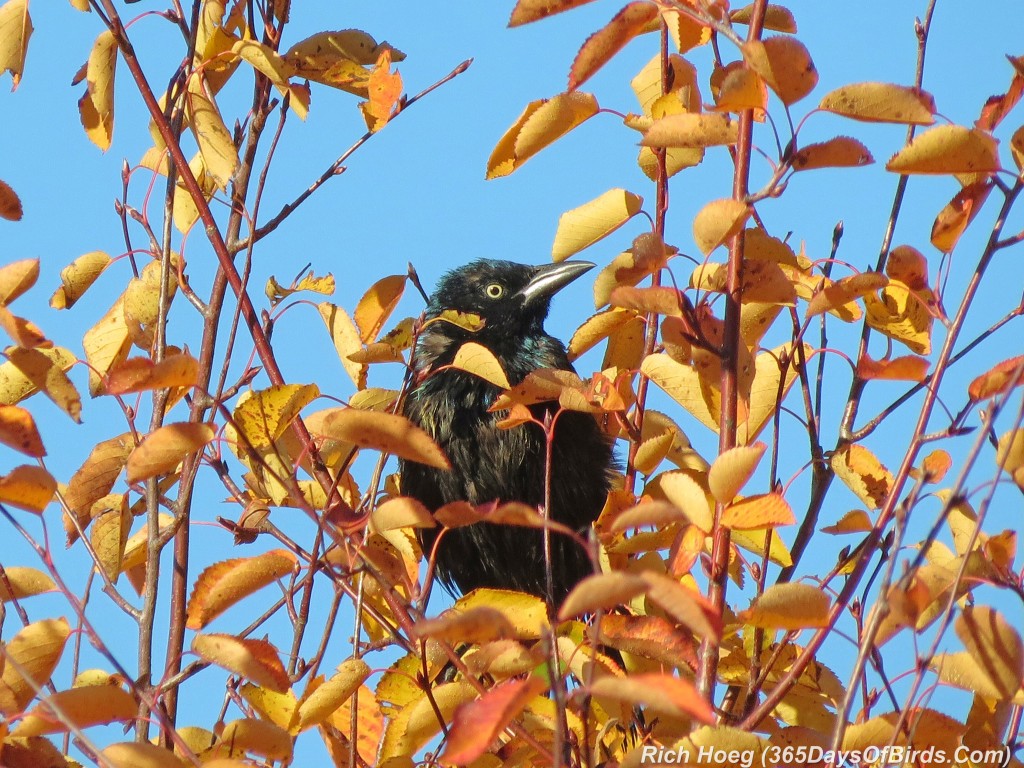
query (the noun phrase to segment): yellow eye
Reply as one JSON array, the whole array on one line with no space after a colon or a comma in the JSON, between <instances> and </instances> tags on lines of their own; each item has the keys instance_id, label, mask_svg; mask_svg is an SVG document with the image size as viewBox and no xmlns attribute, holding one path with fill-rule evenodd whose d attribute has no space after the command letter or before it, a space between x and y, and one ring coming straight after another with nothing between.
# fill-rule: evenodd
<instances>
[{"instance_id":1,"label":"yellow eye","mask_svg":"<svg viewBox=\"0 0 1024 768\"><path fill-rule=\"evenodd\" d=\"M504 293L504 287L500 284L494 283L486 285L485 292L488 297L492 299L499 299Z\"/></svg>"}]
</instances>

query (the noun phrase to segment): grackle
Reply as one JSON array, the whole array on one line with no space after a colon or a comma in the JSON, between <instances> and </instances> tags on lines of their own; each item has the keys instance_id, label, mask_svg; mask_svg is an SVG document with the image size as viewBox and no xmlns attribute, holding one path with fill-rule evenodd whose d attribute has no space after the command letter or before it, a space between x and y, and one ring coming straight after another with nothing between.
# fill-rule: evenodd
<instances>
[{"instance_id":1,"label":"grackle","mask_svg":"<svg viewBox=\"0 0 1024 768\"><path fill-rule=\"evenodd\" d=\"M448 310L478 315L485 324L473 332L443 320L425 323L414 353L413 385L404 402L404 414L429 434L447 454L452 467L449 472L413 462L400 462L401 493L417 499L432 511L449 502L463 500L475 504L516 501L540 508L544 504L546 455L545 431L532 422L504 430L495 425L505 414L488 411L500 389L468 372L447 367L463 343L470 340L485 346L497 357L513 387L537 368L572 370L564 345L542 328L553 295L595 265L580 261L534 267L506 261L479 260L450 272L440 280L424 314L427 321ZM565 535L551 532L552 590L548 595L542 530L486 523L446 531L436 551L436 575L449 591L468 592L479 587L513 589L547 598L555 606L593 569L585 549ZM612 444L591 414L563 410L555 421L551 461L550 518L582 533L598 517L615 473ZM539 422L558 411L557 402L530 406ZM438 529L421 530L421 542L428 554L438 536Z\"/></svg>"}]
</instances>

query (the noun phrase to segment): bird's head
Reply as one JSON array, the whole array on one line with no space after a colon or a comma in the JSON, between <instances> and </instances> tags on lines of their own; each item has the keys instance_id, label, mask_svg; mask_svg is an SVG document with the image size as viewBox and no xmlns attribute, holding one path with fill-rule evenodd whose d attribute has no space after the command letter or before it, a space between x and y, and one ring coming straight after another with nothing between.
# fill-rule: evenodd
<instances>
[{"instance_id":1,"label":"bird's head","mask_svg":"<svg viewBox=\"0 0 1024 768\"><path fill-rule=\"evenodd\" d=\"M554 294L594 266L591 262L571 261L540 266L525 265L504 260L478 260L448 273L440 280L428 306L427 317L433 318L448 310L479 315L485 324L477 337L483 339L499 335L508 338L541 331ZM458 329L450 324L442 322L432 324L439 333L459 337Z\"/></svg>"}]
</instances>

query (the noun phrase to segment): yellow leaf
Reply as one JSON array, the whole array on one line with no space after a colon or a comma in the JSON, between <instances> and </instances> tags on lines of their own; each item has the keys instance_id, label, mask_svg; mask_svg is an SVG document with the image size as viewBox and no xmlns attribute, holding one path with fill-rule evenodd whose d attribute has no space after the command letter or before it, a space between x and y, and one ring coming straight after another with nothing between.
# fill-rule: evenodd
<instances>
[{"instance_id":1,"label":"yellow leaf","mask_svg":"<svg viewBox=\"0 0 1024 768\"><path fill-rule=\"evenodd\" d=\"M34 285L39 275L39 259L23 259L8 264L0 268L0 306L8 306L17 298L23 294Z\"/></svg>"},{"instance_id":2,"label":"yellow leaf","mask_svg":"<svg viewBox=\"0 0 1024 768\"><path fill-rule=\"evenodd\" d=\"M345 310L329 302L324 302L317 305L318 312L326 325L344 369L358 389L363 389L366 385L367 369L366 365L352 361L349 356L362 348L360 334L358 329Z\"/></svg>"},{"instance_id":3,"label":"yellow leaf","mask_svg":"<svg viewBox=\"0 0 1024 768\"><path fill-rule=\"evenodd\" d=\"M455 602L455 609L461 611L470 611L482 606L497 610L509 621L514 630L514 638L521 640L538 640L547 625L547 615L544 603L541 599L533 595L505 590L486 588L478 588Z\"/></svg>"},{"instance_id":4,"label":"yellow leaf","mask_svg":"<svg viewBox=\"0 0 1024 768\"><path fill-rule=\"evenodd\" d=\"M21 712L36 697L36 691L44 686L56 668L71 630L66 618L40 620L23 628L7 641L4 651L5 660L16 662L3 665L0 680L0 712L9 717Z\"/></svg>"},{"instance_id":5,"label":"yellow leaf","mask_svg":"<svg viewBox=\"0 0 1024 768\"><path fill-rule=\"evenodd\" d=\"M90 540L98 561L109 579L116 582L118 576L121 571L123 558L133 518L127 503L127 497L122 495L118 506L94 516Z\"/></svg>"},{"instance_id":6,"label":"yellow leaf","mask_svg":"<svg viewBox=\"0 0 1024 768\"><path fill-rule=\"evenodd\" d=\"M53 346L52 342L48 340L43 332L31 321L13 314L5 307L0 304L0 326L10 337L17 347L24 349L49 348Z\"/></svg>"},{"instance_id":7,"label":"yellow leaf","mask_svg":"<svg viewBox=\"0 0 1024 768\"><path fill-rule=\"evenodd\" d=\"M277 692L286 691L289 685L288 676L275 648L267 640L242 639L226 634L199 634L192 640L192 651L205 660L255 683Z\"/></svg>"},{"instance_id":8,"label":"yellow leaf","mask_svg":"<svg viewBox=\"0 0 1024 768\"><path fill-rule=\"evenodd\" d=\"M198 577L193 587L186 611L188 628L200 631L231 606L265 586L292 572L296 563L295 557L289 551L278 549L248 558L242 558L220 561L206 568Z\"/></svg>"},{"instance_id":9,"label":"yellow leaf","mask_svg":"<svg viewBox=\"0 0 1024 768\"><path fill-rule=\"evenodd\" d=\"M14 599L22 600L28 597L55 590L57 586L50 576L34 568L19 566L6 565L5 570L6 579L0 582L0 602L8 602Z\"/></svg>"},{"instance_id":10,"label":"yellow leaf","mask_svg":"<svg viewBox=\"0 0 1024 768\"><path fill-rule=\"evenodd\" d=\"M389 498L381 504L373 509L370 516L371 530L375 532L385 532L409 527L428 528L435 526L432 514L425 506L416 499L398 496Z\"/></svg>"},{"instance_id":11,"label":"yellow leaf","mask_svg":"<svg viewBox=\"0 0 1024 768\"><path fill-rule=\"evenodd\" d=\"M1001 699L1010 699L1016 695L1024 681L1024 646L1018 634L1002 615L988 606L966 605L955 621L955 632L998 691Z\"/></svg>"},{"instance_id":12,"label":"yellow leaf","mask_svg":"<svg viewBox=\"0 0 1024 768\"><path fill-rule=\"evenodd\" d=\"M991 135L979 130L957 125L940 125L927 130L914 138L909 145L894 155L885 166L888 171L904 174L933 174L988 173L1001 170L996 141Z\"/></svg>"},{"instance_id":13,"label":"yellow leaf","mask_svg":"<svg viewBox=\"0 0 1024 768\"><path fill-rule=\"evenodd\" d=\"M79 257L61 271L61 278L62 286L56 290L50 300L50 306L55 309L69 309L78 301L112 261L109 255L101 251L93 251Z\"/></svg>"},{"instance_id":14,"label":"yellow leaf","mask_svg":"<svg viewBox=\"0 0 1024 768\"><path fill-rule=\"evenodd\" d=\"M842 319L859 319L859 307L855 314L849 305L870 293L886 286L889 282L885 276L875 272L865 272L843 278L836 282L825 284L821 290L815 292L808 304L806 317L810 318L826 312L838 312Z\"/></svg>"},{"instance_id":15,"label":"yellow leaf","mask_svg":"<svg viewBox=\"0 0 1024 768\"><path fill-rule=\"evenodd\" d=\"M348 701L372 672L369 666L361 659L348 658L339 665L338 672L320 686L299 705L298 714L298 724L301 731L319 724L344 703Z\"/></svg>"},{"instance_id":16,"label":"yellow leaf","mask_svg":"<svg viewBox=\"0 0 1024 768\"><path fill-rule=\"evenodd\" d=\"M442 469L449 469L450 465L444 454L428 434L404 417L396 414L366 412L351 408L335 408L325 416L322 425L322 436L345 441L363 447L392 453L400 458L425 464Z\"/></svg>"},{"instance_id":17,"label":"yellow leaf","mask_svg":"<svg viewBox=\"0 0 1024 768\"><path fill-rule=\"evenodd\" d=\"M698 248L706 255L740 231L751 213L751 209L741 201L729 198L713 200L704 206L696 215L693 222L693 235Z\"/></svg>"},{"instance_id":18,"label":"yellow leaf","mask_svg":"<svg viewBox=\"0 0 1024 768\"><path fill-rule=\"evenodd\" d=\"M27 0L9 0L0 7L0 74L9 71L12 75L12 90L17 89L24 69L28 43L33 30Z\"/></svg>"},{"instance_id":19,"label":"yellow leaf","mask_svg":"<svg viewBox=\"0 0 1024 768\"><path fill-rule=\"evenodd\" d=\"M329 273L321 278L311 273L308 273L288 288L282 287L273 276L268 279L265 292L272 304L276 304L285 298L302 291L309 291L325 295L332 295L335 290L335 281L333 274Z\"/></svg>"},{"instance_id":20,"label":"yellow leaf","mask_svg":"<svg viewBox=\"0 0 1024 768\"><path fill-rule=\"evenodd\" d=\"M1024 465L1024 430L1018 429L1002 434L997 445L996 463L1002 466L1003 470L1012 476L1020 487L1024 487L1024 473L1022 469Z\"/></svg>"},{"instance_id":21,"label":"yellow leaf","mask_svg":"<svg viewBox=\"0 0 1024 768\"><path fill-rule=\"evenodd\" d=\"M574 333L568 345L569 360L573 361L618 329L636 317L635 312L618 308L613 308L594 315L587 319Z\"/></svg>"},{"instance_id":22,"label":"yellow leaf","mask_svg":"<svg viewBox=\"0 0 1024 768\"><path fill-rule=\"evenodd\" d=\"M261 756L272 762L281 761L291 763L293 738L288 732L271 722L252 718L242 718L226 724L220 735L222 741L240 752L251 753ZM231 760L221 768L235 768L239 761ZM211 768L217 768L218 759L206 764Z\"/></svg>"},{"instance_id":23,"label":"yellow leaf","mask_svg":"<svg viewBox=\"0 0 1024 768\"><path fill-rule=\"evenodd\" d=\"M763 442L756 442L751 445L737 446L724 452L713 462L708 474L709 489L716 500L722 503L732 502L753 474L767 447Z\"/></svg>"},{"instance_id":24,"label":"yellow leaf","mask_svg":"<svg viewBox=\"0 0 1024 768\"><path fill-rule=\"evenodd\" d=\"M593 574L585 578L575 586L563 602L558 614L559 621L564 621L575 616L594 613L598 610L607 610L629 602L634 597L647 591L648 587L646 582L638 576L620 572Z\"/></svg>"},{"instance_id":25,"label":"yellow leaf","mask_svg":"<svg viewBox=\"0 0 1024 768\"><path fill-rule=\"evenodd\" d=\"M701 112L701 99L695 66L676 53L668 56L669 81L672 85L672 94L677 97L677 103L687 112ZM631 81L631 87L636 95L644 115L653 116L653 106L663 98L662 86L661 55L655 55Z\"/></svg>"},{"instance_id":26,"label":"yellow leaf","mask_svg":"<svg viewBox=\"0 0 1024 768\"><path fill-rule=\"evenodd\" d=\"M113 486L134 446L130 432L96 443L85 461L73 475L63 493L64 501L72 512L77 513L84 525L93 504L111 492Z\"/></svg>"},{"instance_id":27,"label":"yellow leaf","mask_svg":"<svg viewBox=\"0 0 1024 768\"><path fill-rule=\"evenodd\" d=\"M738 139L738 123L725 114L715 113L699 114L683 113L663 117L655 121L646 132L641 142L641 146L660 148L704 148L710 146L735 144Z\"/></svg>"},{"instance_id":28,"label":"yellow leaf","mask_svg":"<svg viewBox=\"0 0 1024 768\"><path fill-rule=\"evenodd\" d=\"M876 296L870 293L864 297L868 325L886 335L905 344L912 351L921 355L928 355L931 350L931 341L930 334L934 316L930 313L930 305L934 300L930 291L913 291L900 281L894 279Z\"/></svg>"},{"instance_id":29,"label":"yellow leaf","mask_svg":"<svg viewBox=\"0 0 1024 768\"><path fill-rule=\"evenodd\" d=\"M466 371L502 389L508 389L512 386L503 370L500 362L488 348L474 342L466 342L460 347L451 363L452 367Z\"/></svg>"},{"instance_id":30,"label":"yellow leaf","mask_svg":"<svg viewBox=\"0 0 1024 768\"><path fill-rule=\"evenodd\" d=\"M366 98L370 72L366 67L375 64L384 50L390 51L391 61L396 62L403 61L406 55L383 40L379 45L374 38L362 30L350 29L349 30L320 32L297 43L284 54L284 61L293 68L295 75Z\"/></svg>"},{"instance_id":31,"label":"yellow leaf","mask_svg":"<svg viewBox=\"0 0 1024 768\"><path fill-rule=\"evenodd\" d=\"M819 104L820 109L862 121L920 125L930 125L934 123L935 104L932 96L928 93L917 89L885 83L864 82L844 86L828 93Z\"/></svg>"},{"instance_id":32,"label":"yellow leaf","mask_svg":"<svg viewBox=\"0 0 1024 768\"><path fill-rule=\"evenodd\" d=\"M740 62L732 62L725 67L714 71L712 81L712 93L715 98L714 111L738 113L750 109L763 111L767 106L767 89L764 81L760 75ZM714 77L719 72L720 81Z\"/></svg>"},{"instance_id":33,"label":"yellow leaf","mask_svg":"<svg viewBox=\"0 0 1024 768\"><path fill-rule=\"evenodd\" d=\"M611 189L599 197L561 215L552 248L552 261L560 262L604 238L619 228L640 211L644 198L622 189Z\"/></svg>"},{"instance_id":34,"label":"yellow leaf","mask_svg":"<svg viewBox=\"0 0 1024 768\"><path fill-rule=\"evenodd\" d=\"M181 234L186 234L199 218L200 214L199 208L189 192L185 188L184 184L179 180L176 185L174 193L174 207L173 218L175 226ZM213 176L207 173L201 152L197 152L189 162L189 167L196 179L205 200L210 201L217 187L217 183Z\"/></svg>"},{"instance_id":35,"label":"yellow leaf","mask_svg":"<svg viewBox=\"0 0 1024 768\"><path fill-rule=\"evenodd\" d=\"M791 162L794 171L804 171L818 168L831 167L858 167L874 163L874 159L868 149L860 142L855 139L840 135L825 142L810 144L799 149L795 154Z\"/></svg>"},{"instance_id":36,"label":"yellow leaf","mask_svg":"<svg viewBox=\"0 0 1024 768\"><path fill-rule=\"evenodd\" d=\"M833 454L830 463L837 476L871 509L879 509L887 497L893 482L892 474L877 458L871 451L858 443L846 447Z\"/></svg>"},{"instance_id":37,"label":"yellow leaf","mask_svg":"<svg viewBox=\"0 0 1024 768\"><path fill-rule=\"evenodd\" d=\"M187 114L201 154L206 172L221 190L225 190L239 163L238 155L230 132L224 123L216 104L204 93L202 78L195 76L190 78L186 98Z\"/></svg>"},{"instance_id":38,"label":"yellow leaf","mask_svg":"<svg viewBox=\"0 0 1024 768\"><path fill-rule=\"evenodd\" d=\"M790 33L797 33L797 27L795 19L790 10L781 5L767 4L762 27L769 30ZM735 24L749 24L754 6L751 4L730 12L730 21Z\"/></svg>"},{"instance_id":39,"label":"yellow leaf","mask_svg":"<svg viewBox=\"0 0 1024 768\"><path fill-rule=\"evenodd\" d=\"M361 338L364 343L368 343L376 339L378 334L397 305L403 294L406 280L406 275L391 275L376 281L366 292L360 300L354 312L354 320L361 332Z\"/></svg>"},{"instance_id":40,"label":"yellow leaf","mask_svg":"<svg viewBox=\"0 0 1024 768\"><path fill-rule=\"evenodd\" d=\"M399 71L391 72L391 50L384 50L369 77L367 85L367 101L359 105L369 131L376 132L382 129L390 120L402 97L403 83Z\"/></svg>"},{"instance_id":41,"label":"yellow leaf","mask_svg":"<svg viewBox=\"0 0 1024 768\"><path fill-rule=\"evenodd\" d=\"M669 501L682 511L690 522L705 533L710 533L714 526L714 513L704 489L686 472L673 472L662 475L660 481L660 487Z\"/></svg>"},{"instance_id":42,"label":"yellow leaf","mask_svg":"<svg viewBox=\"0 0 1024 768\"><path fill-rule=\"evenodd\" d=\"M115 684L91 685L57 692L49 695L24 718L12 732L12 736L25 737L64 732L117 721L130 721L137 715L138 704L133 696Z\"/></svg>"},{"instance_id":43,"label":"yellow leaf","mask_svg":"<svg viewBox=\"0 0 1024 768\"><path fill-rule=\"evenodd\" d=\"M794 630L827 626L830 603L829 595L818 587L803 583L779 583L771 586L753 601L750 608L740 612L737 617L741 621L750 625L767 629Z\"/></svg>"},{"instance_id":44,"label":"yellow leaf","mask_svg":"<svg viewBox=\"0 0 1024 768\"><path fill-rule=\"evenodd\" d=\"M22 204L18 196L11 186L2 180L0 180L0 218L12 221L20 221L23 216L23 209Z\"/></svg>"},{"instance_id":45,"label":"yellow leaf","mask_svg":"<svg viewBox=\"0 0 1024 768\"><path fill-rule=\"evenodd\" d=\"M818 82L818 73L805 46L793 37L781 36L774 36L763 39L745 42L742 47L744 59L764 80L787 106L807 96Z\"/></svg>"},{"instance_id":46,"label":"yellow leaf","mask_svg":"<svg viewBox=\"0 0 1024 768\"><path fill-rule=\"evenodd\" d=\"M128 482L132 483L162 474L173 472L185 457L200 450L215 438L215 430L211 424L186 422L166 425L158 428L147 436L129 455L126 465Z\"/></svg>"},{"instance_id":47,"label":"yellow leaf","mask_svg":"<svg viewBox=\"0 0 1024 768\"><path fill-rule=\"evenodd\" d=\"M645 2L630 2L618 12L606 26L588 38L578 52L569 73L569 90L575 90L605 64L632 39L645 30L649 23L657 17L658 11L655 5Z\"/></svg>"},{"instance_id":48,"label":"yellow leaf","mask_svg":"<svg viewBox=\"0 0 1024 768\"><path fill-rule=\"evenodd\" d=\"M114 83L117 55L117 45L113 33L105 29L96 39L90 53L87 65L87 88L79 103L80 118L87 135L91 141L105 152L111 146L114 114Z\"/></svg>"},{"instance_id":49,"label":"yellow leaf","mask_svg":"<svg viewBox=\"0 0 1024 768\"><path fill-rule=\"evenodd\" d=\"M293 68L273 49L254 39L235 40L231 50L263 74L282 92L287 91L289 78L293 75Z\"/></svg>"},{"instance_id":50,"label":"yellow leaf","mask_svg":"<svg viewBox=\"0 0 1024 768\"><path fill-rule=\"evenodd\" d=\"M551 98L531 102L513 125L500 139L488 160L486 178L491 179L509 175L535 154L596 114L600 108L594 95L571 91Z\"/></svg>"},{"instance_id":51,"label":"yellow leaf","mask_svg":"<svg viewBox=\"0 0 1024 768\"><path fill-rule=\"evenodd\" d=\"M760 530L794 524L796 520L793 511L782 495L776 492L748 497L731 504L724 509L720 519L721 525L736 530Z\"/></svg>"},{"instance_id":52,"label":"yellow leaf","mask_svg":"<svg viewBox=\"0 0 1024 768\"><path fill-rule=\"evenodd\" d=\"M842 516L834 525L823 527L822 532L828 533L834 535L857 533L865 533L871 530L873 526L867 513L862 510L852 510Z\"/></svg>"},{"instance_id":53,"label":"yellow leaf","mask_svg":"<svg viewBox=\"0 0 1024 768\"><path fill-rule=\"evenodd\" d=\"M233 412L233 427L247 442L251 447L258 449L269 447L284 434L301 410L319 396L319 389L314 385L285 384L273 386L263 390L252 391L240 397Z\"/></svg>"},{"instance_id":54,"label":"yellow leaf","mask_svg":"<svg viewBox=\"0 0 1024 768\"><path fill-rule=\"evenodd\" d=\"M103 757L102 764L108 765L112 768L186 768L186 763L179 757L172 752L160 745L144 742L123 742L112 744L103 749L99 754Z\"/></svg>"}]
</instances>

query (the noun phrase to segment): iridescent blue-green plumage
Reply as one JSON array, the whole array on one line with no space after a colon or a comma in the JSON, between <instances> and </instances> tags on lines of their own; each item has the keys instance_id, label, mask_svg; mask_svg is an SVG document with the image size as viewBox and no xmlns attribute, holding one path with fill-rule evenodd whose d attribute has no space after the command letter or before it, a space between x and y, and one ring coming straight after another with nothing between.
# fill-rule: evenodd
<instances>
[{"instance_id":1,"label":"iridescent blue-green plumage","mask_svg":"<svg viewBox=\"0 0 1024 768\"><path fill-rule=\"evenodd\" d=\"M420 335L414 359L414 384L405 401L404 414L430 434L447 454L453 468L449 472L413 462L401 463L401 490L434 510L449 502L463 500L474 503L519 501L539 508L544 504L546 445L542 428L532 423L505 430L495 425L505 414L487 412L499 391L497 387L472 374L453 369L437 370L452 361L461 344L470 340L485 346L496 356L513 386L538 367L572 370L563 343L545 332L543 325L553 294L594 265L582 261L535 267L504 261L480 260L448 273L439 283L425 312L428 320L449 309L479 315L486 323L474 333L444 321L428 323ZM547 596L542 531L488 523L449 530L438 545L435 573L446 587L464 593L479 587L507 588ZM612 443L591 414L564 410L555 422L551 471L551 518L574 530L584 531L600 514L614 473ZM584 549L565 535L551 533L553 586L551 598L557 603L593 568ZM428 554L437 536L437 529L424 530L420 538ZM543 421L545 412L555 413L557 403L533 405L534 415Z\"/></svg>"}]
</instances>

